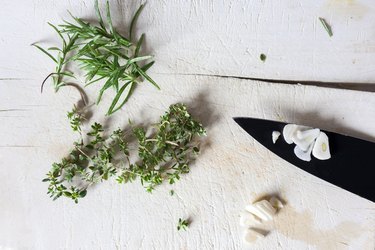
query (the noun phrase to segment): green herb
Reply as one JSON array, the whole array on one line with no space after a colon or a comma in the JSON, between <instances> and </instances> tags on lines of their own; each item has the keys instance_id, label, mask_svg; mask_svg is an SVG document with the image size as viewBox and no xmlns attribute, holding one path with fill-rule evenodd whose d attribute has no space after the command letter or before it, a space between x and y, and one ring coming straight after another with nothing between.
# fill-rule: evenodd
<instances>
[{"instance_id":1,"label":"green herb","mask_svg":"<svg viewBox=\"0 0 375 250\"><path fill-rule=\"evenodd\" d=\"M66 65L70 60L69 54L79 47L75 44L77 39L77 35L69 36L64 37L61 31L57 27L50 23L48 23L58 34L62 41L62 48L51 47L46 50L36 44L31 45L37 48L52 59L56 63L56 67L54 72L49 74L43 81L41 87L41 92L43 91L43 87L46 81L49 77L53 77L53 83L55 91L57 92L59 88L66 85L64 78L65 77L75 78L73 73L65 69ZM58 55L53 56L49 51L56 51Z\"/></svg>"},{"instance_id":2,"label":"green herb","mask_svg":"<svg viewBox=\"0 0 375 250\"><path fill-rule=\"evenodd\" d=\"M266 55L262 53L261 55L260 53L260 60L264 62L266 61Z\"/></svg>"},{"instance_id":3,"label":"green herb","mask_svg":"<svg viewBox=\"0 0 375 250\"><path fill-rule=\"evenodd\" d=\"M138 83L144 78L159 89L159 87L151 77L145 72L155 63L152 61L141 66L140 63L147 62L153 56L139 56L144 38L144 33L134 44L131 39L136 20L144 6L142 4L135 14L131 22L128 38L122 35L113 27L110 10L109 2L106 3L106 18L107 24L105 23L98 5L98 0L95 0L95 6L96 14L98 19L99 25L94 25L72 15L73 22L64 21L64 24L56 26L49 24L58 34L62 41L62 48L52 47L46 50L36 44L32 44L52 59L56 64L56 69L43 81L41 89L48 78L52 76L55 92L61 87L67 85L65 77L74 77L73 73L65 69L73 62L78 63L85 73L86 81L86 86L103 80L105 81L100 91L97 100L98 104L101 100L103 93L110 88L114 89L116 94L106 114L110 115L120 109L129 99ZM57 55L53 56L49 51L56 51Z\"/></svg>"},{"instance_id":4,"label":"green herb","mask_svg":"<svg viewBox=\"0 0 375 250\"><path fill-rule=\"evenodd\" d=\"M115 177L118 183L125 183L134 181L138 179L148 192L152 192L155 188L166 180L171 184L179 180L181 175L188 173L190 169L189 165L199 151L199 144L198 137L206 134L205 130L202 125L193 119L183 104L170 105L169 111L164 114L158 124L151 127L142 127L131 124L132 128L126 131L118 129L109 134L99 122L92 124L86 138L82 138L82 115L75 107L68 115L72 129L80 134L80 139L74 143L74 147L68 156L63 158L60 163L54 163L51 170L43 181L49 182L48 193L54 200L62 196L72 199L76 202L86 195L88 188L93 184ZM137 141L137 150L130 150L129 143L134 137ZM132 154L137 154L139 159L132 163L130 159ZM150 136L146 136L146 131L152 132Z\"/></svg>"},{"instance_id":5,"label":"green herb","mask_svg":"<svg viewBox=\"0 0 375 250\"><path fill-rule=\"evenodd\" d=\"M182 230L186 231L190 223L189 222L189 221L184 219L184 220L180 218L179 217L177 228L177 230Z\"/></svg>"},{"instance_id":6,"label":"green herb","mask_svg":"<svg viewBox=\"0 0 375 250\"><path fill-rule=\"evenodd\" d=\"M333 35L330 25L326 22L324 18L319 17L319 19L321 23L327 32L330 37L334 36Z\"/></svg>"},{"instance_id":7,"label":"green herb","mask_svg":"<svg viewBox=\"0 0 375 250\"><path fill-rule=\"evenodd\" d=\"M170 195L173 196L175 192L173 191L175 190L170 190Z\"/></svg>"}]
</instances>

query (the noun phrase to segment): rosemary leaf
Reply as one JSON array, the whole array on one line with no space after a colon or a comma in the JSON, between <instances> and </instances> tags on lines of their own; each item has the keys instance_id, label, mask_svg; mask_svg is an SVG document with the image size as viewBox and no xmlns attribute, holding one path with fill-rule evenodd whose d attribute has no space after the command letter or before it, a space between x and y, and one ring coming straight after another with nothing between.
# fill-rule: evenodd
<instances>
[{"instance_id":1,"label":"rosemary leaf","mask_svg":"<svg viewBox=\"0 0 375 250\"><path fill-rule=\"evenodd\" d=\"M319 17L319 19L324 28L327 32L330 37L334 36L333 35L331 27L326 21L324 18Z\"/></svg>"}]
</instances>

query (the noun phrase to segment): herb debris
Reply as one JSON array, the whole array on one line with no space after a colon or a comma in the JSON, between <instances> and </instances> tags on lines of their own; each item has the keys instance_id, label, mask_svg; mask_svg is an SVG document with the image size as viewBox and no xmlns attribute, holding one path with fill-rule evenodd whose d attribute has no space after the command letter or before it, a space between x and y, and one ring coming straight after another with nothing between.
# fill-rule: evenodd
<instances>
[{"instance_id":1,"label":"herb debris","mask_svg":"<svg viewBox=\"0 0 375 250\"><path fill-rule=\"evenodd\" d=\"M319 19L324 28L327 32L330 37L334 36L333 35L331 27L326 21L324 18L320 17L319 18Z\"/></svg>"},{"instance_id":2,"label":"herb debris","mask_svg":"<svg viewBox=\"0 0 375 250\"><path fill-rule=\"evenodd\" d=\"M183 219L179 218L177 228L178 231L182 230L186 231L189 225L190 224L188 220Z\"/></svg>"},{"instance_id":3,"label":"herb debris","mask_svg":"<svg viewBox=\"0 0 375 250\"><path fill-rule=\"evenodd\" d=\"M260 53L260 60L264 62L266 61L266 55L262 53L261 55Z\"/></svg>"}]
</instances>

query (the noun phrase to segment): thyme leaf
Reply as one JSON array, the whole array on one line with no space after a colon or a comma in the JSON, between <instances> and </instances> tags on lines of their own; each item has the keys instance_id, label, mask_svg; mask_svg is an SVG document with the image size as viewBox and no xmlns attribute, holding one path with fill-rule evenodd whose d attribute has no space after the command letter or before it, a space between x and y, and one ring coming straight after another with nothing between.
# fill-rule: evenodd
<instances>
[{"instance_id":1,"label":"thyme leaf","mask_svg":"<svg viewBox=\"0 0 375 250\"><path fill-rule=\"evenodd\" d=\"M186 231L189 225L190 224L188 220L180 218L179 217L177 228L178 232L179 230L183 230Z\"/></svg>"}]
</instances>

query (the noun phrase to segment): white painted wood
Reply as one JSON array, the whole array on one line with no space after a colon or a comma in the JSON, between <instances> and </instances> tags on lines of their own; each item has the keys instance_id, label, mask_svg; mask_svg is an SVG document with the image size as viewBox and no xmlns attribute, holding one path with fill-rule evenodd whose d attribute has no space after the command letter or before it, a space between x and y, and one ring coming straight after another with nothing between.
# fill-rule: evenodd
<instances>
[{"instance_id":1,"label":"white painted wood","mask_svg":"<svg viewBox=\"0 0 375 250\"><path fill-rule=\"evenodd\" d=\"M375 10L372 0L321 0L311 1L289 0L287 1L149 1L138 23L138 31L147 33L147 50L154 54L157 62L155 66L157 72L169 74L212 74L277 79L281 79L371 83L375 82L375 30ZM77 1L61 1L15 0L3 2L0 11L2 27L0 31L0 44L2 51L0 58L1 77L15 77L40 79L40 72L50 72L52 65L44 56L28 45L37 41L52 42L56 39L53 30L45 23L49 21L58 24L62 18L69 19L68 8L73 14L90 19L94 19L93 0ZM127 30L131 16L139 5L139 1L111 1L116 25L121 30ZM323 16L332 27L334 35L330 38L317 18ZM266 53L267 59L264 64L259 58L260 53Z\"/></svg>"},{"instance_id":2,"label":"white painted wood","mask_svg":"<svg viewBox=\"0 0 375 250\"><path fill-rule=\"evenodd\" d=\"M57 161L67 153L74 138L71 134L64 113L80 96L72 89L64 89L57 94L47 91L42 96L38 92L38 83L19 81L23 88L11 81L2 81L0 88L1 97L0 106L6 109L21 109L1 113L0 131L4 132L1 142L0 165L1 186L0 245L16 248L49 249L60 248L73 249L240 249L244 247L241 240L242 230L239 226L239 214L247 204L263 194L278 193L288 202L273 224L264 227L273 230L266 238L255 245L254 249L374 249L374 204L300 171L271 153L257 143L232 121L232 116L248 116L302 123L373 140L374 129L375 94L360 92L277 84L268 84L243 80L232 80L212 77L172 76L153 74L162 87L160 92L145 84L138 89L126 108L115 116L110 123L113 128L125 125L129 117L136 122L156 119L170 104L181 101L190 104L193 114L201 119L208 128L207 146L204 152L188 174L175 186L163 185L150 196L137 183L119 187L113 180L90 189L86 198L77 205L70 201L61 199L53 203L45 193L46 185L40 181L52 162ZM176 225L178 217L190 216L193 222L188 232L177 232ZM107 95L104 103L94 110L95 115L92 120L104 121L102 115L110 100ZM177 194L171 197L168 192L172 187ZM18 91L18 98L5 98Z\"/></svg>"},{"instance_id":3,"label":"white painted wood","mask_svg":"<svg viewBox=\"0 0 375 250\"><path fill-rule=\"evenodd\" d=\"M146 83L139 87L126 107L107 122L103 116L112 96L108 92L99 108L94 105L92 121L104 122L114 128L125 125L129 117L135 122L156 120L170 104L183 101L189 105L193 114L209 128L205 151L187 174L175 186L163 185L150 195L137 183L121 186L112 181L93 187L78 205L63 199L52 202L46 194L46 184L41 181L51 164L66 155L74 139L64 115L80 97L73 88L63 88L56 95L47 84L43 95L39 94L40 81L54 66L49 60L28 45L36 40L55 41L54 35L45 22L67 18L66 9L70 9L76 15L93 18L92 1L16 1L3 2L0 11L1 28L0 35L0 111L0 167L0 249L243 249L242 230L239 226L239 214L247 204L263 194L278 193L288 203L273 222L264 227L272 232L263 240L258 242L252 249L374 249L375 207L372 203L300 171L263 148L236 125L232 120L232 116L248 116L306 124L375 141L375 94L313 87L263 83L255 81L198 76L194 73L292 79L371 82L374 78L372 45L374 18L371 1L333 2L262 1L245 3L236 1L214 2L199 1L169 2L149 1L140 21L140 29L147 32L148 48L156 55L157 63L150 73L161 86L162 90L158 91ZM319 16L326 17L333 27L334 36L330 39L315 18ZM175 227L179 217L189 217L193 220L188 232L178 232ZM122 12L128 21L128 8L133 11L138 4L134 2L122 3L114 12L118 16ZM90 102L94 100L99 86L87 88ZM263 51L269 56L265 63L259 62L258 55ZM171 188L175 190L175 196L168 195Z\"/></svg>"}]
</instances>

